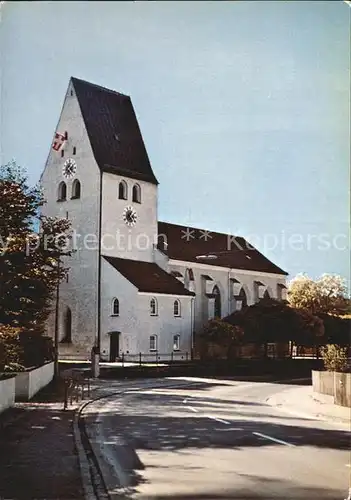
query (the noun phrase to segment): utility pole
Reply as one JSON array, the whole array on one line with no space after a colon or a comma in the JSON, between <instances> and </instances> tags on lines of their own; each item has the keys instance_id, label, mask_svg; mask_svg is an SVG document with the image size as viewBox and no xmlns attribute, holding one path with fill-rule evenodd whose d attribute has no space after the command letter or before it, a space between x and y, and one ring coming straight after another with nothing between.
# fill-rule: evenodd
<instances>
[{"instance_id":1,"label":"utility pole","mask_svg":"<svg viewBox=\"0 0 351 500\"><path fill-rule=\"evenodd\" d=\"M57 262L57 279L56 292L55 315L55 319L54 342L54 380L57 381L59 373L58 366L58 354L59 332L59 292L60 278L59 274L60 266L60 257L58 257Z\"/></svg>"}]
</instances>

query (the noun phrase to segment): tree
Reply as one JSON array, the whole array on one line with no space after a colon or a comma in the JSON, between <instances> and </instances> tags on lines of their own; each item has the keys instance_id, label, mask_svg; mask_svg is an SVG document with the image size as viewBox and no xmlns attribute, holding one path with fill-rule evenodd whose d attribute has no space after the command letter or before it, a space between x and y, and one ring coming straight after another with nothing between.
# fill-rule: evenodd
<instances>
[{"instance_id":1,"label":"tree","mask_svg":"<svg viewBox=\"0 0 351 500\"><path fill-rule=\"evenodd\" d=\"M347 290L345 282L341 276L324 274L318 280L314 280L304 275L297 275L290 283L288 294L289 303L294 307L300 309L305 309L309 311L313 314L331 314L338 315L345 314L350 306L350 302L347 296Z\"/></svg>"},{"instance_id":2,"label":"tree","mask_svg":"<svg viewBox=\"0 0 351 500\"><path fill-rule=\"evenodd\" d=\"M242 330L238 327L230 324L219 318L213 318L203 328L196 337L197 349L201 357L218 358L224 358L229 359L233 353L233 349L239 343L242 336Z\"/></svg>"},{"instance_id":3,"label":"tree","mask_svg":"<svg viewBox=\"0 0 351 500\"><path fill-rule=\"evenodd\" d=\"M347 370L348 366L347 348L343 348L337 345L333 344L327 344L322 350L322 356L325 369L329 371L343 372Z\"/></svg>"},{"instance_id":4,"label":"tree","mask_svg":"<svg viewBox=\"0 0 351 500\"><path fill-rule=\"evenodd\" d=\"M18 327L31 331L43 331L45 321L49 313L57 285L66 275L67 269L63 263L63 257L72 254L68 247L70 222L66 219L50 218L43 217L39 212L44 202L40 189L36 186L30 187L24 171L13 162L0 168L0 324ZM39 232L34 232L34 227L40 227Z\"/></svg>"},{"instance_id":5,"label":"tree","mask_svg":"<svg viewBox=\"0 0 351 500\"><path fill-rule=\"evenodd\" d=\"M267 356L267 343L273 343L280 344L297 343L307 345L314 345L317 337L323 335L323 324L321 320L305 310L299 310L292 307L286 302L276 300L276 299L267 298L232 314L223 320L239 327L244 331L243 342L250 343L255 343L264 345L264 352Z\"/></svg>"}]
</instances>

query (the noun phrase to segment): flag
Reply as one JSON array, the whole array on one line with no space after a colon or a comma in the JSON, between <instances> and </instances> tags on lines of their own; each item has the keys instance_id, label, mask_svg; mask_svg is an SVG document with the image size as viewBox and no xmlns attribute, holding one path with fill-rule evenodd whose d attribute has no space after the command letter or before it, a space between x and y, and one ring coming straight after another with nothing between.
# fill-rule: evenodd
<instances>
[{"instance_id":1,"label":"flag","mask_svg":"<svg viewBox=\"0 0 351 500\"><path fill-rule=\"evenodd\" d=\"M64 134L56 133L55 136L52 146L52 147L55 151L59 151L62 147L64 144L66 140L66 136Z\"/></svg>"}]
</instances>

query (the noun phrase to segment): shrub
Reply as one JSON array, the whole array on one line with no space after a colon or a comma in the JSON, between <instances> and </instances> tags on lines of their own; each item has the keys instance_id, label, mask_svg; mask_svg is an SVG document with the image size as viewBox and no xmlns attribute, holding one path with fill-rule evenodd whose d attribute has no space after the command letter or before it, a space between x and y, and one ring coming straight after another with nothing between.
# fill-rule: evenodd
<instances>
[{"instance_id":1,"label":"shrub","mask_svg":"<svg viewBox=\"0 0 351 500\"><path fill-rule=\"evenodd\" d=\"M329 344L322 348L322 356L324 364L325 370L330 371L343 372L347 370L348 366L347 348L343 348L335 344Z\"/></svg>"},{"instance_id":2,"label":"shrub","mask_svg":"<svg viewBox=\"0 0 351 500\"><path fill-rule=\"evenodd\" d=\"M0 371L7 371L8 367L13 364L21 365L23 356L22 349L19 342L19 338L20 330L16 328L6 325L0 325Z\"/></svg>"},{"instance_id":3,"label":"shrub","mask_svg":"<svg viewBox=\"0 0 351 500\"><path fill-rule=\"evenodd\" d=\"M52 339L50 337L44 336L37 334L31 334L26 332L22 332L19 336L19 341L21 348L22 356L21 361L24 366L28 367L39 366L54 359L54 352Z\"/></svg>"}]
</instances>

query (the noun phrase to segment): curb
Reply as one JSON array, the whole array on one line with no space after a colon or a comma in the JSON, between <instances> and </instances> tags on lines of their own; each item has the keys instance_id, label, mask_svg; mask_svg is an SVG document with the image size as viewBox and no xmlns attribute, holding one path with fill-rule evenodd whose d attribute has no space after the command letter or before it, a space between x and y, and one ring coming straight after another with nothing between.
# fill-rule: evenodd
<instances>
[{"instance_id":1,"label":"curb","mask_svg":"<svg viewBox=\"0 0 351 500\"><path fill-rule=\"evenodd\" d=\"M85 450L82 443L78 422L81 409L83 409L86 403L83 403L75 412L73 423L73 432L75 444L78 454L78 459L80 471L84 493L85 500L97 500L98 497L96 496L91 479L90 466Z\"/></svg>"},{"instance_id":2,"label":"curb","mask_svg":"<svg viewBox=\"0 0 351 500\"><path fill-rule=\"evenodd\" d=\"M265 400L265 403L282 411L288 414L293 415L298 418L307 418L311 420L318 420L329 424L335 426L346 428L350 431L350 423L345 420L345 419L337 417L332 417L328 415L325 415L321 412L314 412L305 411L302 407L301 411L295 410L287 405L284 396L280 401L279 398L283 393L287 393L292 389L286 389L276 393Z\"/></svg>"}]
</instances>

